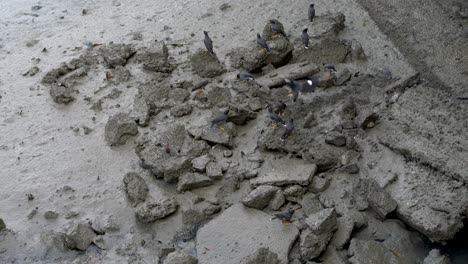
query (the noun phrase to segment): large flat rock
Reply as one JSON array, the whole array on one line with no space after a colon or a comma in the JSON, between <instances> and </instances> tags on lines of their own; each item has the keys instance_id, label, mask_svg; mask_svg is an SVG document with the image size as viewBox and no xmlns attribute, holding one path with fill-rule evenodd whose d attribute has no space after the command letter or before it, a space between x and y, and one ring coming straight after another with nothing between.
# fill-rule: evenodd
<instances>
[{"instance_id":1,"label":"large flat rock","mask_svg":"<svg viewBox=\"0 0 468 264\"><path fill-rule=\"evenodd\" d=\"M199 263L210 264L234 264L245 263L258 250L263 247L267 248L272 252L277 254L280 262L284 264L288 263L288 253L299 233L298 229L293 224L283 224L279 221L269 221L271 216L261 211L244 207L242 204L235 204L229 208L217 217L198 230L197 239L197 250L199 259Z\"/></svg>"},{"instance_id":2,"label":"large flat rock","mask_svg":"<svg viewBox=\"0 0 468 264\"><path fill-rule=\"evenodd\" d=\"M255 186L260 185L266 184L278 186L282 186L290 184L308 185L311 181L318 167L314 164L306 164L303 160L283 158L282 159L270 160L265 161L265 163L262 167L258 175L258 177L251 180L251 184Z\"/></svg>"}]
</instances>

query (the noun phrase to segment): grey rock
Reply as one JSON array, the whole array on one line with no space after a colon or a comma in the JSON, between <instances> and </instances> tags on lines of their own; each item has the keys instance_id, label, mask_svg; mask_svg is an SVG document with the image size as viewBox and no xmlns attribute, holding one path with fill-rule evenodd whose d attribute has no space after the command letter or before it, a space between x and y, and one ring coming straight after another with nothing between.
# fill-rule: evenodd
<instances>
[{"instance_id":1,"label":"grey rock","mask_svg":"<svg viewBox=\"0 0 468 264\"><path fill-rule=\"evenodd\" d=\"M348 150L342 155L341 160L341 164L344 166L354 164L356 164L361 155L359 152L352 150Z\"/></svg>"},{"instance_id":2,"label":"grey rock","mask_svg":"<svg viewBox=\"0 0 468 264\"><path fill-rule=\"evenodd\" d=\"M192 111L192 106L188 104L181 104L183 105L178 105L172 108L170 112L172 116L177 117L181 117L187 115L189 115Z\"/></svg>"},{"instance_id":3,"label":"grey rock","mask_svg":"<svg viewBox=\"0 0 468 264\"><path fill-rule=\"evenodd\" d=\"M6 225L4 221L2 221L4 220L0 218L0 231L4 230L5 228L6 230Z\"/></svg>"},{"instance_id":4,"label":"grey rock","mask_svg":"<svg viewBox=\"0 0 468 264\"><path fill-rule=\"evenodd\" d=\"M127 195L127 197L131 205L134 207L141 203L145 201L149 191L149 189L146 183L142 177L138 174L133 172L130 172L125 175L123 180L125 191Z\"/></svg>"},{"instance_id":5,"label":"grey rock","mask_svg":"<svg viewBox=\"0 0 468 264\"><path fill-rule=\"evenodd\" d=\"M352 40L351 43L351 49L349 54L348 55L346 60L349 61L355 61L364 60L366 59L366 55L362 46L357 40Z\"/></svg>"},{"instance_id":6,"label":"grey rock","mask_svg":"<svg viewBox=\"0 0 468 264\"><path fill-rule=\"evenodd\" d=\"M248 72L252 72L264 66L267 62L268 54L265 52L260 52L255 42L253 40L248 46L244 47L239 47L232 50L228 55L230 57L231 65L236 69L241 69Z\"/></svg>"},{"instance_id":7,"label":"grey rock","mask_svg":"<svg viewBox=\"0 0 468 264\"><path fill-rule=\"evenodd\" d=\"M371 179L361 179L359 190L366 199L370 207L376 212L379 217L384 218L388 214L396 209L397 205L396 201L392 198L388 192L381 188L375 180Z\"/></svg>"},{"instance_id":8,"label":"grey rock","mask_svg":"<svg viewBox=\"0 0 468 264\"><path fill-rule=\"evenodd\" d=\"M50 95L55 103L62 104L67 104L75 100L73 94L75 91L74 89L58 84L52 84L49 91Z\"/></svg>"},{"instance_id":9,"label":"grey rock","mask_svg":"<svg viewBox=\"0 0 468 264\"><path fill-rule=\"evenodd\" d=\"M439 250L435 249L434 249L430 251L429 254L424 260L423 264L450 264L450 260L447 256L443 255L440 254Z\"/></svg>"},{"instance_id":10,"label":"grey rock","mask_svg":"<svg viewBox=\"0 0 468 264\"><path fill-rule=\"evenodd\" d=\"M282 193L281 189L278 189L271 200L268 206L268 208L272 209L273 210L279 210L285 202L285 198L283 192Z\"/></svg>"},{"instance_id":11,"label":"grey rock","mask_svg":"<svg viewBox=\"0 0 468 264\"><path fill-rule=\"evenodd\" d=\"M206 78L213 78L222 74L226 72L225 67L220 63L216 57L211 54L206 50L202 49L198 49L190 58L190 61L193 71L201 77Z\"/></svg>"},{"instance_id":12,"label":"grey rock","mask_svg":"<svg viewBox=\"0 0 468 264\"><path fill-rule=\"evenodd\" d=\"M255 186L267 184L277 186L282 186L291 184L295 184L304 186L308 185L311 181L316 171L317 167L315 164L308 164L301 160L293 159L284 159L270 160L266 160L264 164L261 168L257 177L250 180L251 184Z\"/></svg>"},{"instance_id":13,"label":"grey rock","mask_svg":"<svg viewBox=\"0 0 468 264\"><path fill-rule=\"evenodd\" d=\"M325 191L328 188L330 184L330 182L328 178L324 178L319 175L318 177L314 177L312 180L311 184L308 186L308 190L313 193L317 193Z\"/></svg>"},{"instance_id":14,"label":"grey rock","mask_svg":"<svg viewBox=\"0 0 468 264\"><path fill-rule=\"evenodd\" d=\"M130 118L129 114L123 113L119 113L109 118L109 119L105 127L105 139L107 143L111 146L116 146L125 144L129 137L134 136L138 134L138 129L137 125L134 120Z\"/></svg>"},{"instance_id":15,"label":"grey rock","mask_svg":"<svg viewBox=\"0 0 468 264\"><path fill-rule=\"evenodd\" d=\"M199 157L198 157L194 159L191 161L192 165L192 166L196 171L203 172L205 171L206 167L211 160L211 159L208 155L204 155Z\"/></svg>"},{"instance_id":16,"label":"grey rock","mask_svg":"<svg viewBox=\"0 0 468 264\"><path fill-rule=\"evenodd\" d=\"M35 209L31 210L31 212L27 215L27 219L30 220L38 213L38 210L36 209Z\"/></svg>"},{"instance_id":17,"label":"grey rock","mask_svg":"<svg viewBox=\"0 0 468 264\"><path fill-rule=\"evenodd\" d=\"M346 145L346 138L344 135L337 131L329 131L331 132L327 133L325 140L326 143L329 144L337 146L342 146Z\"/></svg>"},{"instance_id":18,"label":"grey rock","mask_svg":"<svg viewBox=\"0 0 468 264\"><path fill-rule=\"evenodd\" d=\"M334 85L336 86L340 86L345 84L345 83L351 79L351 72L346 68L343 69L339 71L335 74L336 77Z\"/></svg>"},{"instance_id":19,"label":"grey rock","mask_svg":"<svg viewBox=\"0 0 468 264\"><path fill-rule=\"evenodd\" d=\"M286 187L283 191L283 192L285 196L302 197L302 196L304 193L304 188L298 185L293 185Z\"/></svg>"},{"instance_id":20,"label":"grey rock","mask_svg":"<svg viewBox=\"0 0 468 264\"><path fill-rule=\"evenodd\" d=\"M197 252L200 263L209 264L234 264L247 262L259 249L263 247L267 248L273 253L277 254L281 263L287 263L289 250L292 246L297 237L299 232L294 225L285 225L278 221L269 221L271 216L261 211L245 207L240 204L235 204L227 209L217 217L212 220L199 229L197 235ZM216 248L216 250L207 250L204 248Z\"/></svg>"},{"instance_id":21,"label":"grey rock","mask_svg":"<svg viewBox=\"0 0 468 264\"><path fill-rule=\"evenodd\" d=\"M143 69L148 71L166 73L171 73L176 67L169 62L169 54L164 43L160 51L157 47L156 49L150 48L152 49L143 49L139 51L136 57L138 63L142 64Z\"/></svg>"},{"instance_id":22,"label":"grey rock","mask_svg":"<svg viewBox=\"0 0 468 264\"><path fill-rule=\"evenodd\" d=\"M210 127L208 124L203 130L201 136L202 139L213 143L221 144L230 147L234 146L233 145L233 138L236 132L235 131L235 125L229 122L224 124L223 124L218 127L216 126Z\"/></svg>"},{"instance_id":23,"label":"grey rock","mask_svg":"<svg viewBox=\"0 0 468 264\"><path fill-rule=\"evenodd\" d=\"M339 158L344 152L344 150L331 145L324 142L318 142L312 146L309 150L305 152L303 157L305 161L316 164L317 166L317 171L320 172L335 168L341 164Z\"/></svg>"},{"instance_id":24,"label":"grey rock","mask_svg":"<svg viewBox=\"0 0 468 264\"><path fill-rule=\"evenodd\" d=\"M110 72L110 77L111 77L109 81L113 83L118 84L123 82L127 82L130 79L131 75L130 71L126 68L123 66L117 65L114 69L110 69L109 74Z\"/></svg>"},{"instance_id":25,"label":"grey rock","mask_svg":"<svg viewBox=\"0 0 468 264\"><path fill-rule=\"evenodd\" d=\"M351 49L351 44L346 40L341 40L335 37L327 37L317 40L311 40L311 42L308 49L295 49L293 52L293 63L306 61L318 64L327 63L337 64L345 61L347 55Z\"/></svg>"},{"instance_id":26,"label":"grey rock","mask_svg":"<svg viewBox=\"0 0 468 264\"><path fill-rule=\"evenodd\" d=\"M271 28L271 25L270 20L268 20L265 25L262 34L263 38L267 41L269 41L273 39L273 34L274 34ZM278 25L278 29L282 31L282 32L286 32L284 29L284 25L279 21L275 19L271 19L271 20L275 20L277 25ZM280 36L280 38L284 38L284 36Z\"/></svg>"},{"instance_id":27,"label":"grey rock","mask_svg":"<svg viewBox=\"0 0 468 264\"><path fill-rule=\"evenodd\" d=\"M198 263L198 259L192 256L181 250L180 250L170 253L164 261L163 264L196 264Z\"/></svg>"},{"instance_id":28,"label":"grey rock","mask_svg":"<svg viewBox=\"0 0 468 264\"><path fill-rule=\"evenodd\" d=\"M284 79L298 79L305 78L319 72L319 69L317 65L313 63L308 63L300 62L302 63L289 64L274 70L267 74L257 79L257 83L261 84L262 86L266 86L271 88L273 87L277 87L281 86L285 84Z\"/></svg>"},{"instance_id":29,"label":"grey rock","mask_svg":"<svg viewBox=\"0 0 468 264\"><path fill-rule=\"evenodd\" d=\"M326 249L329 239L326 234L317 234L313 233L310 229L306 228L307 229L303 230L300 236L300 252L303 259L308 260L313 259L317 257Z\"/></svg>"},{"instance_id":30,"label":"grey rock","mask_svg":"<svg viewBox=\"0 0 468 264\"><path fill-rule=\"evenodd\" d=\"M328 14L321 16L315 18L308 28L308 33L311 38L319 38L327 36L337 36L338 32L344 29L345 16L341 13L334 14Z\"/></svg>"},{"instance_id":31,"label":"grey rock","mask_svg":"<svg viewBox=\"0 0 468 264\"><path fill-rule=\"evenodd\" d=\"M59 254L64 252L68 249L66 245L66 234L53 231L47 231L43 233L41 233L40 238L41 241L45 246L47 250L48 254Z\"/></svg>"},{"instance_id":32,"label":"grey rock","mask_svg":"<svg viewBox=\"0 0 468 264\"><path fill-rule=\"evenodd\" d=\"M187 173L180 177L178 182L177 189L178 192L182 192L188 190L197 189L195 188L205 187L213 184L213 181L208 177L198 173Z\"/></svg>"},{"instance_id":33,"label":"grey rock","mask_svg":"<svg viewBox=\"0 0 468 264\"><path fill-rule=\"evenodd\" d=\"M279 264L281 263L279 259L277 254L272 252L267 248L259 248L255 254L249 258L251 259L247 261L246 264Z\"/></svg>"},{"instance_id":34,"label":"grey rock","mask_svg":"<svg viewBox=\"0 0 468 264\"><path fill-rule=\"evenodd\" d=\"M407 263L405 259L401 258L397 255L391 251L381 243L376 241L368 240L352 239L348 251L350 256L349 262L353 264L378 263L387 264L400 264Z\"/></svg>"},{"instance_id":35,"label":"grey rock","mask_svg":"<svg viewBox=\"0 0 468 264\"><path fill-rule=\"evenodd\" d=\"M275 194L277 190L277 186L276 188L272 186L266 185L261 185L255 189L250 192L247 196L242 199L242 202L245 206L261 210L264 209L268 205Z\"/></svg>"},{"instance_id":36,"label":"grey rock","mask_svg":"<svg viewBox=\"0 0 468 264\"><path fill-rule=\"evenodd\" d=\"M341 218L337 218L337 231L335 232L333 237L331 241L331 244L335 245L336 248L341 250L350 241L352 232L354 229L354 222L351 218L347 217L339 217Z\"/></svg>"},{"instance_id":37,"label":"grey rock","mask_svg":"<svg viewBox=\"0 0 468 264\"><path fill-rule=\"evenodd\" d=\"M50 220L57 219L58 217L58 213L57 213L54 211L46 211L44 214L44 218L48 220Z\"/></svg>"},{"instance_id":38,"label":"grey rock","mask_svg":"<svg viewBox=\"0 0 468 264\"><path fill-rule=\"evenodd\" d=\"M99 51L107 65L111 68L113 68L117 66L125 66L125 63L126 65L128 59L136 52L132 46L124 44L110 44L108 45L103 45L99 50Z\"/></svg>"},{"instance_id":39,"label":"grey rock","mask_svg":"<svg viewBox=\"0 0 468 264\"><path fill-rule=\"evenodd\" d=\"M215 162L211 162L207 165L206 169L206 173L208 177L214 180L217 180L222 179L223 176L222 169L221 165Z\"/></svg>"},{"instance_id":40,"label":"grey rock","mask_svg":"<svg viewBox=\"0 0 468 264\"><path fill-rule=\"evenodd\" d=\"M158 249L158 256L159 258L163 258L165 257L171 253L175 251L175 248L173 244L163 243L165 244L160 245Z\"/></svg>"},{"instance_id":41,"label":"grey rock","mask_svg":"<svg viewBox=\"0 0 468 264\"><path fill-rule=\"evenodd\" d=\"M156 201L152 200L149 200L139 206L136 210L136 215L137 219L143 222L151 222L160 219L164 218L176 212L179 205L175 199L171 198L162 198Z\"/></svg>"},{"instance_id":42,"label":"grey rock","mask_svg":"<svg viewBox=\"0 0 468 264\"><path fill-rule=\"evenodd\" d=\"M98 247L99 249L106 250L107 248L107 246L104 239L104 236L100 235L96 236L92 241L92 243Z\"/></svg>"},{"instance_id":43,"label":"grey rock","mask_svg":"<svg viewBox=\"0 0 468 264\"><path fill-rule=\"evenodd\" d=\"M327 208L313 214L306 218L306 222L312 232L317 233L315 234L330 233L337 229L336 228L336 213L335 209L331 208Z\"/></svg>"},{"instance_id":44,"label":"grey rock","mask_svg":"<svg viewBox=\"0 0 468 264\"><path fill-rule=\"evenodd\" d=\"M301 203L300 203L304 213L307 215L315 214L323 209L323 206L318 198L318 196L312 193L306 193L303 197Z\"/></svg>"},{"instance_id":45,"label":"grey rock","mask_svg":"<svg viewBox=\"0 0 468 264\"><path fill-rule=\"evenodd\" d=\"M87 224L79 223L71 230L71 232L66 235L65 240L66 244L68 248L73 249L81 250L83 251L87 249L92 242L96 236L96 235L92 228Z\"/></svg>"},{"instance_id":46,"label":"grey rock","mask_svg":"<svg viewBox=\"0 0 468 264\"><path fill-rule=\"evenodd\" d=\"M338 251L333 247L329 246L320 258L322 264L349 264L348 259L347 252L343 251ZM305 264L314 264L308 262Z\"/></svg>"}]
</instances>

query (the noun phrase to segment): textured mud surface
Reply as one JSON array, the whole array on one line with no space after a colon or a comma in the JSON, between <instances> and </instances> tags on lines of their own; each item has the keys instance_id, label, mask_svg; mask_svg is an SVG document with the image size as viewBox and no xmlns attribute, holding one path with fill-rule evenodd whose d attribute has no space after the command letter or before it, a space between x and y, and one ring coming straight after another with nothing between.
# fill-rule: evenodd
<instances>
[{"instance_id":1,"label":"textured mud surface","mask_svg":"<svg viewBox=\"0 0 468 264\"><path fill-rule=\"evenodd\" d=\"M315 1L316 17L312 23L307 20L308 1L239 1L235 2L157 1L48 1L36 2L23 0L0 2L0 183L0 263L259 263L466 263L467 244L459 241L466 233L468 206L468 101L456 98L468 97L467 27L468 3L461 1ZM294 103L284 79L304 80L309 78L319 82L314 93L301 94ZM265 106L282 100L287 108L278 112L286 121L294 119L294 129L289 135L281 125L275 127ZM213 38L215 56L206 51L203 42L203 29ZM257 31L263 35L272 52L260 50L255 41ZM306 27L311 38L309 49L304 49L299 33ZM273 34L269 20L280 22L287 36ZM235 77L241 71L253 71L256 81L242 81ZM336 74L323 69L322 63L335 63ZM225 112L226 122L213 125L211 121Z\"/></svg>"}]
</instances>

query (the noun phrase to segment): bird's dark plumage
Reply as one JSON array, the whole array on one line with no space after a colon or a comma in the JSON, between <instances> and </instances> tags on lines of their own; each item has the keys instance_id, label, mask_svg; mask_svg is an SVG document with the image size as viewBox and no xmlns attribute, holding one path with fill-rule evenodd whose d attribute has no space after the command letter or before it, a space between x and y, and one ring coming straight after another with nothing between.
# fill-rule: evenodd
<instances>
[{"instance_id":1,"label":"bird's dark plumage","mask_svg":"<svg viewBox=\"0 0 468 264\"><path fill-rule=\"evenodd\" d=\"M289 137L290 133L291 134L295 127L294 126L294 122L292 118L290 118L288 122L285 126L285 130L282 136L281 135L281 140L284 140Z\"/></svg>"},{"instance_id":2,"label":"bird's dark plumage","mask_svg":"<svg viewBox=\"0 0 468 264\"><path fill-rule=\"evenodd\" d=\"M214 125L219 125L226 122L228 118L229 110L224 111L221 115L220 115L211 121L211 127L216 126Z\"/></svg>"},{"instance_id":3,"label":"bird's dark plumage","mask_svg":"<svg viewBox=\"0 0 468 264\"><path fill-rule=\"evenodd\" d=\"M203 30L204 34L204 42L205 46L209 53L213 54L214 55L213 47L213 43L211 39L208 34L208 32L204 31Z\"/></svg>"},{"instance_id":4,"label":"bird's dark plumage","mask_svg":"<svg viewBox=\"0 0 468 264\"><path fill-rule=\"evenodd\" d=\"M288 210L276 214L271 218L269 220L278 219L282 221L291 221L292 217L294 213L294 209L290 208L286 209Z\"/></svg>"},{"instance_id":5,"label":"bird's dark plumage","mask_svg":"<svg viewBox=\"0 0 468 264\"><path fill-rule=\"evenodd\" d=\"M317 86L318 82L315 80L308 80L304 82L300 82L293 80L285 79L285 81L287 85L290 89L293 96L293 102L296 102L299 93L309 93L314 91Z\"/></svg>"},{"instance_id":6,"label":"bird's dark plumage","mask_svg":"<svg viewBox=\"0 0 468 264\"><path fill-rule=\"evenodd\" d=\"M242 80L249 80L247 81L253 80L255 79L252 74L251 74L247 72L239 72L241 73L237 74L237 78L241 79Z\"/></svg>"},{"instance_id":7,"label":"bird's dark plumage","mask_svg":"<svg viewBox=\"0 0 468 264\"><path fill-rule=\"evenodd\" d=\"M308 18L311 23L315 17L315 11L314 4L310 4L308 10Z\"/></svg>"},{"instance_id":8,"label":"bird's dark plumage","mask_svg":"<svg viewBox=\"0 0 468 264\"><path fill-rule=\"evenodd\" d=\"M275 105L275 109L274 109L276 113L278 113L283 112L286 108L287 107L285 103L280 100L281 101L278 101Z\"/></svg>"},{"instance_id":9,"label":"bird's dark plumage","mask_svg":"<svg viewBox=\"0 0 468 264\"><path fill-rule=\"evenodd\" d=\"M307 32L308 30L308 28L306 28L302 31L301 38L302 42L304 45L305 49L308 49L309 47L309 36Z\"/></svg>"},{"instance_id":10,"label":"bird's dark plumage","mask_svg":"<svg viewBox=\"0 0 468 264\"><path fill-rule=\"evenodd\" d=\"M336 70L334 66L334 65L326 63L327 64L323 64L324 69L329 71L336 72Z\"/></svg>"},{"instance_id":11,"label":"bird's dark plumage","mask_svg":"<svg viewBox=\"0 0 468 264\"><path fill-rule=\"evenodd\" d=\"M272 110L271 106L268 106L268 110L270 119L274 121L276 123L278 123L284 126L285 124L284 120L280 117L279 117L277 113L275 113L273 109Z\"/></svg>"},{"instance_id":12,"label":"bird's dark plumage","mask_svg":"<svg viewBox=\"0 0 468 264\"><path fill-rule=\"evenodd\" d=\"M257 33L257 42L260 47L264 49L269 53L270 51L270 49L264 38L259 34L261 33Z\"/></svg>"},{"instance_id":13,"label":"bird's dark plumage","mask_svg":"<svg viewBox=\"0 0 468 264\"><path fill-rule=\"evenodd\" d=\"M276 20L270 20L271 32L272 30L273 35L277 34L281 34L282 35L287 39L287 36L283 29L280 25L278 21Z\"/></svg>"}]
</instances>

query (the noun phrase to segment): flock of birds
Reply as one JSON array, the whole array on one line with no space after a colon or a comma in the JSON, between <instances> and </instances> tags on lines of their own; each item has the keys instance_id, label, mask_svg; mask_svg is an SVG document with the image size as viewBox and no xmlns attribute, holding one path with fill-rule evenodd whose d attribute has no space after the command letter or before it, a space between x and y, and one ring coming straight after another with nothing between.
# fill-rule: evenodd
<instances>
[{"instance_id":1,"label":"flock of birds","mask_svg":"<svg viewBox=\"0 0 468 264\"><path fill-rule=\"evenodd\" d=\"M265 107L268 109L268 115L272 122L275 128L278 124L286 128L281 137L281 141L283 141L290 136L294 129L294 120L290 117L287 123L283 120L287 106L285 103L280 100L273 104L269 104ZM299 81L287 79L284 80L290 91L289 97L292 97L292 101L295 103L299 95L300 94L314 92L318 84L318 79L309 79L305 81ZM296 209L288 208L284 211L276 214L269 220L278 219L285 223L293 222L292 218ZM284 31L282 27L277 20L269 20L271 30L273 34L273 39L281 35L288 40L288 36ZM225 110L222 114L218 116L211 121L211 127L218 126L228 121L228 117L230 110ZM257 33L257 43L263 52L270 53L270 48L265 40L260 33ZM209 53L216 56L213 50L213 42L206 31L203 31L205 36L204 41L205 46ZM305 49L309 49L309 43L310 39L308 33L308 28L302 29L301 40ZM247 72L240 72L237 76L238 79L249 82L255 80L254 76ZM315 11L314 4L310 4L308 10L308 18L311 23L315 17ZM323 68L331 74L335 75L337 71L333 65L324 63ZM196 84L197 90L209 83L208 81L204 81L197 85Z\"/></svg>"},{"instance_id":2,"label":"flock of birds","mask_svg":"<svg viewBox=\"0 0 468 264\"><path fill-rule=\"evenodd\" d=\"M270 105L267 105L268 113L269 118L273 121L273 126L282 125L285 129L280 139L283 141L290 136L294 129L294 120L290 117L286 123L284 120L284 114L287 106L283 101L278 101L274 106ZM318 83L318 79L311 79L304 81L299 81L286 79L284 80L290 91L289 97L291 95L293 102L295 102L300 94L314 92ZM287 35L277 20L271 19L273 20L269 20L271 30L274 38L280 35L288 39ZM229 110L228 109L211 121L211 127L220 125L228 121ZM204 43L208 52L214 56L216 56L213 50L213 42L207 31L203 31L204 35ZM257 43L263 52L271 53L270 47L260 33L257 33ZM236 77L247 82L256 81L253 75L247 72L240 72ZM309 41L308 28L306 28L302 31L301 40L305 49L309 49ZM315 17L315 9L314 4L310 4L308 10L308 18L311 23ZM323 64L324 70L333 74L337 73L335 67L331 64ZM201 83L204 86L209 82L205 81Z\"/></svg>"}]
</instances>

